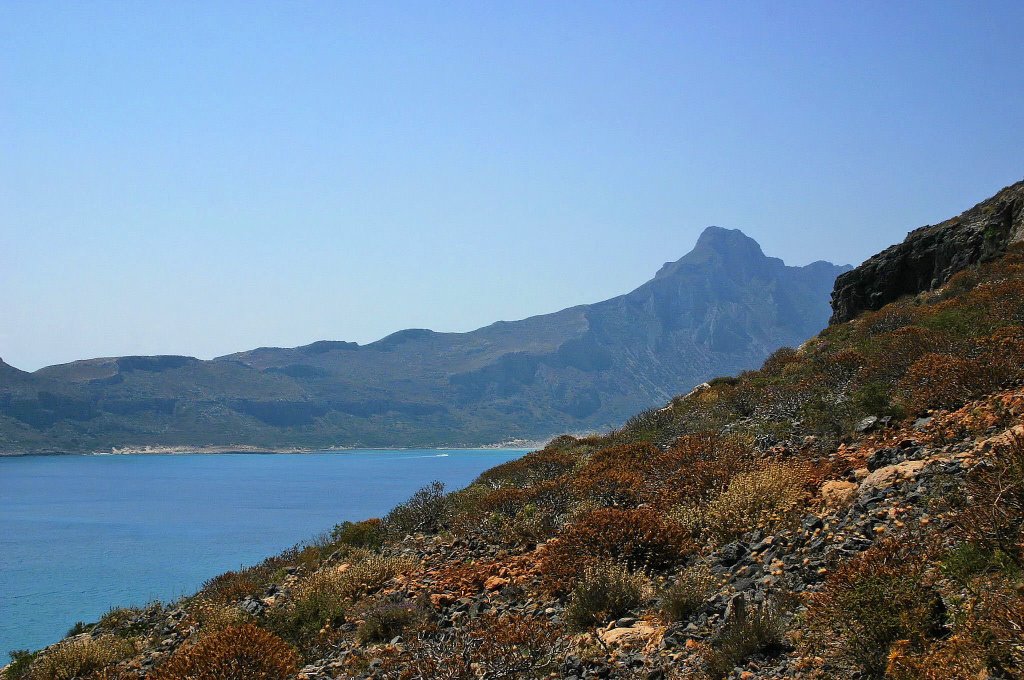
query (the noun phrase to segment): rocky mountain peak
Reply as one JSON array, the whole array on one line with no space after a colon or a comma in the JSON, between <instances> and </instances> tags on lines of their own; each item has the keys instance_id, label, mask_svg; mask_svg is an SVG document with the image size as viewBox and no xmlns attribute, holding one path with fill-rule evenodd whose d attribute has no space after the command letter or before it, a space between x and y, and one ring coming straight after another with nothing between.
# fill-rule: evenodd
<instances>
[{"instance_id":1,"label":"rocky mountain peak","mask_svg":"<svg viewBox=\"0 0 1024 680\"><path fill-rule=\"evenodd\" d=\"M782 264L781 260L767 257L757 242L738 229L727 229L715 226L709 226L703 231L692 250L677 261L665 263L657 273L654 279L659 279L673 276L694 266L718 266L732 269L745 270L751 266L772 262Z\"/></svg>"}]
</instances>

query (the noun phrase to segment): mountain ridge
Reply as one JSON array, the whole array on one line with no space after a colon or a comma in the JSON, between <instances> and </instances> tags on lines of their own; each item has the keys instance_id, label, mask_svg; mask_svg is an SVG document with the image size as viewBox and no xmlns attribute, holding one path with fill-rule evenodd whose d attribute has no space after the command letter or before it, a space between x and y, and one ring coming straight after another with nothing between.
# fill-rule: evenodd
<instances>
[{"instance_id":1,"label":"mountain ridge","mask_svg":"<svg viewBox=\"0 0 1024 680\"><path fill-rule=\"evenodd\" d=\"M0 451L83 450L152 445L296 447L474 445L516 439L543 439L561 431L591 431L620 426L630 414L683 392L715 375L751 369L778 347L799 343L824 327L829 312L827 301L835 277L847 267L818 263L794 268L764 254L757 242L737 230L708 227L688 254L661 267L653 278L624 295L514 321L501 321L461 334L407 328L366 344L324 339L294 348L259 347L206 360L174 355L113 357L81 360L42 368L18 381L0 383Z\"/></svg>"}]
</instances>

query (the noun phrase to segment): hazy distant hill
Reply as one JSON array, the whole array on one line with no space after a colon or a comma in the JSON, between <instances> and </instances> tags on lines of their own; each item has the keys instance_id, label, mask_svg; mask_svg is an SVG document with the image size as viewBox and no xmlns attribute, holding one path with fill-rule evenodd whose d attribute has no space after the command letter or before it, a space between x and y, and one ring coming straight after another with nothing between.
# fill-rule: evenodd
<instances>
[{"instance_id":1,"label":"hazy distant hill","mask_svg":"<svg viewBox=\"0 0 1024 680\"><path fill-rule=\"evenodd\" d=\"M127 357L84 360L25 373L0 362L0 451L80 451L131 445L252 445L266 447L456 445L494 442L515 438L542 438L556 433L616 427L632 414L684 392L708 378L756 367L777 347L801 343L825 326L830 314L829 298L836 276L849 268L822 262L796 268L764 255L756 242L736 230L709 227L688 255L661 268L654 278L627 295L513 322L501 322L467 333L440 333L419 329L403 330L371 344L325 341L297 348L260 348L207 361L178 356Z\"/></svg>"}]
</instances>

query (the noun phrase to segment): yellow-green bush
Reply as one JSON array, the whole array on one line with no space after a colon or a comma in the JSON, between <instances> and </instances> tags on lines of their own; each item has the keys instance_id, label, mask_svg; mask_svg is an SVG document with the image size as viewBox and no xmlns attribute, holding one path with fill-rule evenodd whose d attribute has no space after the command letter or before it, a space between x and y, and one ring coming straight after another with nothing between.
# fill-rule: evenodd
<instances>
[{"instance_id":1,"label":"yellow-green bush","mask_svg":"<svg viewBox=\"0 0 1024 680\"><path fill-rule=\"evenodd\" d=\"M30 666L28 676L29 680L69 680L86 676L132 656L136 650L135 645L129 640L110 634L93 637L84 637L66 640L36 657Z\"/></svg>"},{"instance_id":2,"label":"yellow-green bush","mask_svg":"<svg viewBox=\"0 0 1024 680\"><path fill-rule=\"evenodd\" d=\"M373 594L388 582L400 574L408 572L415 567L415 562L409 558L376 554L372 554L353 564L350 568L343 572L338 571L334 572L338 582L338 589L344 598L353 600L364 595Z\"/></svg>"},{"instance_id":3,"label":"yellow-green bush","mask_svg":"<svg viewBox=\"0 0 1024 680\"><path fill-rule=\"evenodd\" d=\"M385 538L385 534L382 520L375 518L356 522L347 521L338 525L333 529L331 537L333 541L350 547L376 550L380 548Z\"/></svg>"},{"instance_id":4,"label":"yellow-green bush","mask_svg":"<svg viewBox=\"0 0 1024 680\"><path fill-rule=\"evenodd\" d=\"M726 490L703 507L693 509L689 516L691 524L709 537L725 542L757 528L773 529L791 521L805 495L806 470L803 466L777 463L769 463L762 468L740 473L731 479Z\"/></svg>"},{"instance_id":5,"label":"yellow-green bush","mask_svg":"<svg viewBox=\"0 0 1024 680\"><path fill-rule=\"evenodd\" d=\"M274 608L267 613L266 626L279 636L295 645L304 653L311 653L319 649L322 637L344 622L348 597L345 576L332 568L311 575L296 589L291 602Z\"/></svg>"},{"instance_id":6,"label":"yellow-green bush","mask_svg":"<svg viewBox=\"0 0 1024 680\"><path fill-rule=\"evenodd\" d=\"M647 579L641 574L632 573L623 565L613 562L604 562L588 567L571 591L565 613L567 622L574 628L582 630L601 624L624 615L640 605L647 596L650 587Z\"/></svg>"},{"instance_id":7,"label":"yellow-green bush","mask_svg":"<svg viewBox=\"0 0 1024 680\"><path fill-rule=\"evenodd\" d=\"M685 621L703 605L716 589L717 581L706 565L696 565L683 570L671 585L664 589L661 594L661 612L669 620L675 622Z\"/></svg>"}]
</instances>

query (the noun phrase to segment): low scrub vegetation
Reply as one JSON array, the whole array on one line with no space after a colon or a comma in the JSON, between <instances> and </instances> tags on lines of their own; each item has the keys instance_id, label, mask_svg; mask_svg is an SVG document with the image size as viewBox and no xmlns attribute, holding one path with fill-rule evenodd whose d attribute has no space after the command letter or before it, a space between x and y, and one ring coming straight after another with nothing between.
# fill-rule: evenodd
<instances>
[{"instance_id":1,"label":"low scrub vegetation","mask_svg":"<svg viewBox=\"0 0 1024 680\"><path fill-rule=\"evenodd\" d=\"M694 513L698 518L690 524L698 529L698 533L725 543L757 528L773 532L784 526L791 524L807 493L804 487L809 477L806 465L770 463L759 469L740 473L731 479L726 490Z\"/></svg>"},{"instance_id":2,"label":"low scrub vegetation","mask_svg":"<svg viewBox=\"0 0 1024 680\"><path fill-rule=\"evenodd\" d=\"M649 583L642 575L631 572L621 564L613 562L606 562L587 567L571 591L566 610L566 618L569 624L576 629L583 630L599 625L623 616L640 605L648 595Z\"/></svg>"},{"instance_id":3,"label":"low scrub vegetation","mask_svg":"<svg viewBox=\"0 0 1024 680\"><path fill-rule=\"evenodd\" d=\"M710 648L705 654L705 670L711 678L719 678L727 676L750 657L756 654L771 656L777 655L785 649L786 620L774 603L769 602L758 606L728 621L710 643Z\"/></svg>"},{"instance_id":4,"label":"low scrub vegetation","mask_svg":"<svg viewBox=\"0 0 1024 680\"><path fill-rule=\"evenodd\" d=\"M331 537L333 542L345 546L373 550L377 550L383 545L385 538L384 523L379 519L371 519L358 522L344 522L333 529Z\"/></svg>"},{"instance_id":5,"label":"low scrub vegetation","mask_svg":"<svg viewBox=\"0 0 1024 680\"><path fill-rule=\"evenodd\" d=\"M705 604L707 600L717 589L718 582L706 565L697 565L683 570L669 586L661 592L661 611L665 618L672 622L685 622Z\"/></svg>"},{"instance_id":6,"label":"low scrub vegetation","mask_svg":"<svg viewBox=\"0 0 1024 680\"><path fill-rule=\"evenodd\" d=\"M357 639L361 644L387 642L400 635L408 628L414 624L422 622L426 615L424 608L420 605L400 597L386 597L379 599L375 599L363 604L361 613L362 621L357 630Z\"/></svg>"},{"instance_id":7,"label":"low scrub vegetation","mask_svg":"<svg viewBox=\"0 0 1024 680\"><path fill-rule=\"evenodd\" d=\"M638 415L608 436L558 437L543 449L485 472L468 488L448 495L440 483L428 485L380 520L340 524L329 535L256 566L219 576L181 605L186 615L173 623L182 642L154 677L227 678L236 666L258 678L288 677L301 664L338 659L338 675L402 679L425 678L658 677L659 672L725 677L790 672L810 677L929 678L1024 678L1024 436L1018 431L1024 409L1024 247L1017 246L1005 258L954 277L944 289L911 297L827 330L798 349L779 349L759 370L712 381L665 406ZM83 636L39 655L17 653L7 679L76 677L97 672L113 678L151 614L127 610L80 629ZM655 648L686 662L673 669L656 668ZM257 642L271 650L265 659L251 656Z\"/></svg>"},{"instance_id":8,"label":"low scrub vegetation","mask_svg":"<svg viewBox=\"0 0 1024 680\"><path fill-rule=\"evenodd\" d=\"M419 490L407 501L395 507L384 519L384 525L387 531L397 538L408 534L437 532L442 526L447 514L448 502L443 483L435 481Z\"/></svg>"},{"instance_id":9,"label":"low scrub vegetation","mask_svg":"<svg viewBox=\"0 0 1024 680\"><path fill-rule=\"evenodd\" d=\"M292 677L298 670L299 657L293 649L281 639L261 628L251 625L230 627L204 637L195 644L177 651L151 675L154 680L284 680Z\"/></svg>"},{"instance_id":10,"label":"low scrub vegetation","mask_svg":"<svg viewBox=\"0 0 1024 680\"><path fill-rule=\"evenodd\" d=\"M905 545L888 543L872 549L861 556L842 565L831 575L822 591L811 598L807 616L811 649L835 660L838 665L860 672L866 677L884 677L892 645L899 642L912 651L921 651L933 640L944 635L946 628L945 607L928 569L928 555Z\"/></svg>"},{"instance_id":11,"label":"low scrub vegetation","mask_svg":"<svg viewBox=\"0 0 1024 680\"><path fill-rule=\"evenodd\" d=\"M33 658L21 655L16 660L15 672L22 675L8 674L9 680L19 676L25 680L69 680L86 677L132 656L137 648L132 641L110 634L106 634L96 637L80 637L67 640L50 649L46 653Z\"/></svg>"},{"instance_id":12,"label":"low scrub vegetation","mask_svg":"<svg viewBox=\"0 0 1024 680\"><path fill-rule=\"evenodd\" d=\"M628 510L601 508L584 514L560 533L557 542L549 551L541 567L553 591L563 591L592 564L599 561L616 562L631 571L660 572L676 566L692 549L692 544L680 529L655 510L648 508Z\"/></svg>"}]
</instances>

